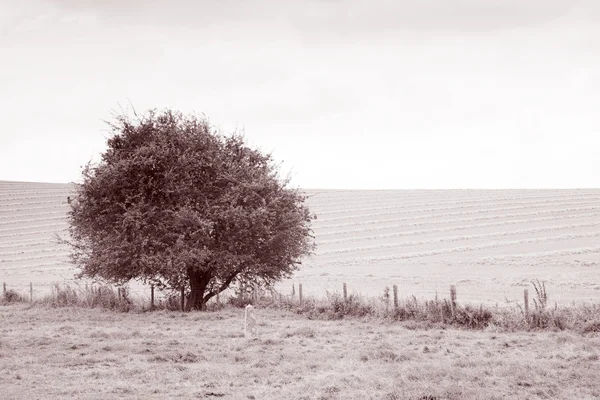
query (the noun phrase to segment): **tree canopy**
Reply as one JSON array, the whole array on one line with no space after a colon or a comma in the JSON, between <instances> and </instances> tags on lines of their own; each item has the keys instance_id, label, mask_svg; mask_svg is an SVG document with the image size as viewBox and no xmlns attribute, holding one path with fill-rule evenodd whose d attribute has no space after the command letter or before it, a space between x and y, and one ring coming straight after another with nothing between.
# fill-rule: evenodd
<instances>
[{"instance_id":1,"label":"tree canopy","mask_svg":"<svg viewBox=\"0 0 600 400\"><path fill-rule=\"evenodd\" d=\"M150 111L142 117L117 116L115 122L110 123L112 133L107 142L108 148L96 165L89 164L82 170L82 183L76 186L76 193L70 203L69 218L73 260L81 269L80 276L98 278L119 284L138 279L162 288L185 289L187 293L187 309L202 308L209 299L236 281L247 281L269 285L290 275L299 265L303 256L310 254L315 246L310 225L315 217L305 204L306 196L298 189L289 188L289 179L280 179L278 167L270 155L249 147L238 133L226 136L217 132L206 119L167 110L162 112Z\"/></svg>"}]
</instances>

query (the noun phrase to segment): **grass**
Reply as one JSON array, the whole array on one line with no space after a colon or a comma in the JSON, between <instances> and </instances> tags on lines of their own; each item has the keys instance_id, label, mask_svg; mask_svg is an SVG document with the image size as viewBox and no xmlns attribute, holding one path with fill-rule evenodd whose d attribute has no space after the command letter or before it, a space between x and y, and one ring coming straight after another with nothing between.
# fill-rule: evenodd
<instances>
[{"instance_id":1,"label":"grass","mask_svg":"<svg viewBox=\"0 0 600 400\"><path fill-rule=\"evenodd\" d=\"M2 296L0 298L0 303L1 305L21 302L26 302L27 298L15 290L10 289L5 291L4 291Z\"/></svg>"},{"instance_id":2,"label":"grass","mask_svg":"<svg viewBox=\"0 0 600 400\"><path fill-rule=\"evenodd\" d=\"M436 298L432 300L419 300L415 297L400 299L397 305L390 304L389 290L385 290L380 298L369 298L354 294L349 295L345 298L338 293L328 293L326 299L304 298L302 302L295 296L283 296L275 294L253 300L247 297L229 297L225 304L210 303L207 308L212 311L226 307L240 308L252 302L263 308L290 311L309 319L322 320L336 320L352 318L366 318L383 322L406 322L415 327L426 329L432 328L449 327L478 330L491 329L510 332L515 331L550 330L556 331L569 330L579 332L600 332L600 304L581 304L577 305L548 307L548 294L543 281L531 281L538 299L533 299L534 308L528 311L519 305L506 307L492 307L461 305L456 301ZM151 306L147 300L130 298L126 287L117 289L108 285L85 286L62 284L55 284L50 294L36 300L33 304L39 306L62 307L101 308L125 312L134 311L150 311ZM163 310L176 311L180 310L180 299L178 295L168 295L155 304L154 310ZM9 304L17 302L26 302L27 298L9 289L0 299L0 304Z\"/></svg>"},{"instance_id":3,"label":"grass","mask_svg":"<svg viewBox=\"0 0 600 400\"><path fill-rule=\"evenodd\" d=\"M291 297L282 297L275 301L271 299L263 299L263 307L290 310L309 319L328 320L335 320L351 318L365 318L388 322L404 322L422 329L450 327L479 330L490 329L507 332L540 330L588 332L597 331L600 324L600 304L575 304L568 306L550 308L546 306L548 296L544 287L543 294L543 301L539 299L534 303L536 307L526 313L521 306L495 307L464 305L444 299L420 300L414 297L399 300L397 307L391 305L385 291L381 298L368 298L357 295L348 295L345 299L338 293L329 293L326 299L305 298L301 305L298 300ZM234 300L234 305L240 305L239 300Z\"/></svg>"},{"instance_id":4,"label":"grass","mask_svg":"<svg viewBox=\"0 0 600 400\"><path fill-rule=\"evenodd\" d=\"M0 307L0 385L5 399L54 398L78 398L93 399L116 398L329 399L544 399L600 398L600 388L597 383L600 366L600 336L598 332L580 333L571 331L499 332L492 326L479 330L448 329L444 326L415 330L414 321L399 322L370 316L332 320L310 320L294 311L257 307L258 338L251 340L243 338L243 309L226 307L218 311L185 313L162 310L154 312L120 312L103 308L55 307L45 304L14 303Z\"/></svg>"}]
</instances>

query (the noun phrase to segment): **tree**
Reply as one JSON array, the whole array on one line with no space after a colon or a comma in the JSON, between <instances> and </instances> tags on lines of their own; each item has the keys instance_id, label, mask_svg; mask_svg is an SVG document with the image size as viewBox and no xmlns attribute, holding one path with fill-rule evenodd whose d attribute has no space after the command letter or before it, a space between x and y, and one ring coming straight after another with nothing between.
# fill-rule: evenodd
<instances>
[{"instance_id":1,"label":"tree","mask_svg":"<svg viewBox=\"0 0 600 400\"><path fill-rule=\"evenodd\" d=\"M205 119L168 110L162 112L150 111L143 117L132 118L121 114L110 125L112 133L107 142L108 148L96 165L89 164L82 170L82 181L70 203L69 219L72 250L71 258L81 269L80 277L100 278L116 284L122 284L134 279L153 284L160 288L185 289L188 294L186 309L202 309L208 300L238 280L269 285L292 274L298 267L302 257L312 252L314 244L310 223L315 217L305 204L306 197L299 190L288 187L289 179L280 179L278 167L270 155L248 147L240 134L225 136L215 131Z\"/></svg>"}]
</instances>

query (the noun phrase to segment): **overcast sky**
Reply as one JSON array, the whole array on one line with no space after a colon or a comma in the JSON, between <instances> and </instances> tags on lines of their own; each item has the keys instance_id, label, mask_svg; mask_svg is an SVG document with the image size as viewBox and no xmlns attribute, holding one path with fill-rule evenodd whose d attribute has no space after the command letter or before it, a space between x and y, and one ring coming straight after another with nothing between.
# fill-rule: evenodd
<instances>
[{"instance_id":1,"label":"overcast sky","mask_svg":"<svg viewBox=\"0 0 600 400\"><path fill-rule=\"evenodd\" d=\"M292 175L292 185L307 188L533 188L600 187L600 0L273 0L165 1L117 0L0 1L0 180L66 182L79 180L81 166L104 151L107 132L105 122L113 112L133 106L139 111L167 107L204 114L225 132L243 128L249 144L272 153Z\"/></svg>"}]
</instances>

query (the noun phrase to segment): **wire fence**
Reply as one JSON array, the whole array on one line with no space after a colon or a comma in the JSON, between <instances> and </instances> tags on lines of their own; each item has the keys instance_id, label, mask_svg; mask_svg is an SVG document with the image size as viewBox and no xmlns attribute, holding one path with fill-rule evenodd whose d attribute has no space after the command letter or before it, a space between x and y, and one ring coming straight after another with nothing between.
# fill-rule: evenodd
<instances>
[{"instance_id":1,"label":"wire fence","mask_svg":"<svg viewBox=\"0 0 600 400\"><path fill-rule=\"evenodd\" d=\"M534 293L539 300L539 288L543 283L545 301L555 306L562 305L575 305L575 303L595 304L600 303L600 291L593 289L587 296L582 296L580 291L574 291L570 294L566 291L538 280L522 286L511 288L509 296L505 293L490 295L491 288L482 286L474 290L473 286L450 283L442 288L438 283L415 291L413 286L409 289L398 284L381 285L379 290L375 292L371 288L365 292L363 286L352 286L343 281L335 286L329 285L325 287L304 282L281 283L271 288L265 288L257 285L246 287L231 287L210 299L209 303L223 303L243 292L250 301L265 297L280 298L301 302L308 298L321 299L333 294L341 295L345 300L349 295L376 298L383 302L396 304L403 299L412 298L420 300L448 299L453 302L500 307L516 305L527 307ZM2 292L4 296L10 291L31 302L50 296L63 288L68 288L81 293L96 293L95 291L109 290L119 299L126 297L137 304L147 304L151 309L163 302L177 302L184 309L188 290L160 290L152 285L135 282L121 286L109 285L104 283L78 280L73 279L57 282L36 282L22 283L2 282Z\"/></svg>"}]
</instances>

